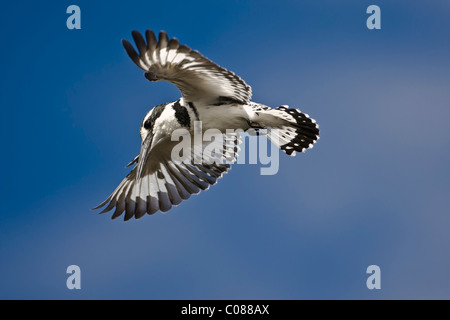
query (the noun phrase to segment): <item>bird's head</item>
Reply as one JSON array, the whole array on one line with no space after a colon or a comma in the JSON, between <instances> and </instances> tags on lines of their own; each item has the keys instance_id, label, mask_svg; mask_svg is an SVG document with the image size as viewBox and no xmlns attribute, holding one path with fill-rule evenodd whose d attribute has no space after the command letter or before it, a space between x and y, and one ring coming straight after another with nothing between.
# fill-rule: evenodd
<instances>
[{"instance_id":1,"label":"bird's head","mask_svg":"<svg viewBox=\"0 0 450 320\"><path fill-rule=\"evenodd\" d=\"M146 115L143 120L141 124L140 133L142 141L143 143L147 138L151 138L155 133L154 130L156 121L160 118L167 104L163 104L155 107L150 110Z\"/></svg>"},{"instance_id":2,"label":"bird's head","mask_svg":"<svg viewBox=\"0 0 450 320\"><path fill-rule=\"evenodd\" d=\"M166 104L162 104L155 107L150 110L144 118L141 124L140 133L142 141L138 164L138 172L141 173L149 155L152 145L156 144L159 140L161 135L158 131L158 125L156 124L158 120L161 116L165 109Z\"/></svg>"}]
</instances>

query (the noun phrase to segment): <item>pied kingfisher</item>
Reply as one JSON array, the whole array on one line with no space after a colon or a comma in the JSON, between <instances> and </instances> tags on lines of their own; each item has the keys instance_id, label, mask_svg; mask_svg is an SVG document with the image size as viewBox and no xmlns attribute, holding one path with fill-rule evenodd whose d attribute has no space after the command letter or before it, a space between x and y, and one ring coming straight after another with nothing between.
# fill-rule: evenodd
<instances>
[{"instance_id":1,"label":"pied kingfisher","mask_svg":"<svg viewBox=\"0 0 450 320\"><path fill-rule=\"evenodd\" d=\"M230 169L230 165L236 158L237 146L240 142L239 135L235 130L266 129L269 139L288 155L294 156L296 151L302 152L311 147L319 138L319 129L315 121L297 109L292 109L285 105L273 109L265 105L251 101L252 89L240 77L216 64L185 45L180 45L176 38L169 39L164 31L159 32L159 42L152 30L147 30L144 37L137 31L131 32L138 51L126 40L121 41L129 56L137 66L144 70L145 77L150 81L166 80L176 85L183 96L176 101L156 106L147 113L142 122L140 132L142 141L140 153L128 166L135 165L129 174L106 200L94 209L106 206L102 213L115 209L112 219L117 218L125 211L125 221L134 216L137 220L146 214L153 214L158 211L165 212L172 207L216 183L219 178ZM176 129L183 129L190 135L194 135L195 127L199 122L203 133L209 129L218 129L223 135L219 152L215 152L213 157L215 161L207 161L200 156L200 161L193 161L193 157L187 156L181 159L173 160L172 152L177 142L170 138ZM210 143L201 141L201 149L193 147L193 154L200 152Z\"/></svg>"}]
</instances>

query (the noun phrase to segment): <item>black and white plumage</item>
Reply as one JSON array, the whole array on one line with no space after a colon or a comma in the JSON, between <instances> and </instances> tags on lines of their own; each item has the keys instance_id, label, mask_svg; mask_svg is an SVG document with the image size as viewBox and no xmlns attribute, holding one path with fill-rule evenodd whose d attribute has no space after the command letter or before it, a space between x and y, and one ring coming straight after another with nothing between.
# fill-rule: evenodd
<instances>
[{"instance_id":1,"label":"black and white plumage","mask_svg":"<svg viewBox=\"0 0 450 320\"><path fill-rule=\"evenodd\" d=\"M137 218L160 211L165 212L202 190L206 190L227 172L236 158L240 141L239 134L234 130L267 129L269 139L287 154L292 156L309 148L319 139L319 129L314 120L299 110L282 106L275 109L250 101L252 94L251 88L238 76L214 63L197 52L184 45L180 45L176 38L169 39L165 32L160 32L158 41L152 30L147 30L144 38L138 31L133 31L132 35L138 51L126 40L122 40L125 50L136 65L145 71L145 77L151 81L167 80L177 86L183 96L176 101L156 106L149 111L142 122L140 130L142 141L140 153L128 166L135 165L129 174L106 200L94 209L106 206L101 213L107 212L115 208L112 218L117 218L125 212L125 219ZM192 142L190 153L181 155L175 159L172 155L179 141L172 141L172 134L178 129L184 129L188 135L194 135L198 123L202 123L201 134L210 129L218 129L221 133L223 139L198 143ZM213 154L203 153L206 149L211 150L212 145L217 150Z\"/></svg>"}]
</instances>

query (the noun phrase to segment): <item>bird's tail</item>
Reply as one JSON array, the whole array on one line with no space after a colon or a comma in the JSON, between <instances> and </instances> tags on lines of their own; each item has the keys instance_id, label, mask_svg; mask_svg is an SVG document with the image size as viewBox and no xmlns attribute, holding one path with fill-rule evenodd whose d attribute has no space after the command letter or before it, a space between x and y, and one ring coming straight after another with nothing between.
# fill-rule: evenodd
<instances>
[{"instance_id":1,"label":"bird's tail","mask_svg":"<svg viewBox=\"0 0 450 320\"><path fill-rule=\"evenodd\" d=\"M298 152L304 152L308 149L312 148L319 138L319 127L315 120L309 117L309 115L301 112L300 110L291 108L285 105L273 109L260 105L254 110L255 114L255 121L259 127L268 129L268 138L276 145L288 155L293 156Z\"/></svg>"}]
</instances>

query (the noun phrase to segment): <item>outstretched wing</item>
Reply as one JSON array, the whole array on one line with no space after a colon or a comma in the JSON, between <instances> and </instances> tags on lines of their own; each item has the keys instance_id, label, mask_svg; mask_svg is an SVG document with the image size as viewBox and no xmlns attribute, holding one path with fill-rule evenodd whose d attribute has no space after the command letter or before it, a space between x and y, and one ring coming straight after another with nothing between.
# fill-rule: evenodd
<instances>
[{"instance_id":1,"label":"outstretched wing","mask_svg":"<svg viewBox=\"0 0 450 320\"><path fill-rule=\"evenodd\" d=\"M160 32L158 42L152 30L146 30L146 41L138 31L133 31L132 35L136 44L139 54L127 40L122 40L123 45L131 59L142 69L145 71L145 75L148 80L153 81L166 80L176 85L181 92L185 100L195 102L202 102L206 104L217 104L234 102L244 104L250 100L252 95L251 87L244 82L240 77L229 71L219 66L203 56L197 51L192 50L188 47L184 45L180 45L176 37L169 40L167 34L163 31Z\"/></svg>"},{"instance_id":2,"label":"outstretched wing","mask_svg":"<svg viewBox=\"0 0 450 320\"><path fill-rule=\"evenodd\" d=\"M111 195L94 210L106 206L102 213L116 209L112 217L114 219L120 216L125 212L125 222L134 216L137 220L147 214L153 214L158 211L165 212L187 199L193 194L197 194L202 190L206 190L217 182L219 178L230 169L232 164L236 159L240 141L239 133L224 134L222 139L217 139L198 148L193 145L191 155L175 160L170 156L174 145L167 143L152 154L152 160L148 161L141 177L136 177L137 169L136 165Z\"/></svg>"}]
</instances>

